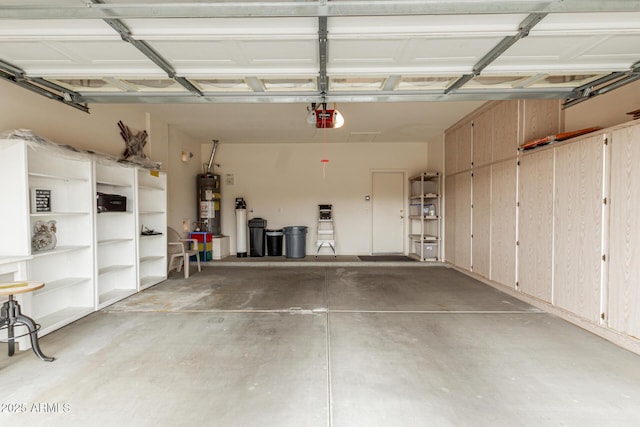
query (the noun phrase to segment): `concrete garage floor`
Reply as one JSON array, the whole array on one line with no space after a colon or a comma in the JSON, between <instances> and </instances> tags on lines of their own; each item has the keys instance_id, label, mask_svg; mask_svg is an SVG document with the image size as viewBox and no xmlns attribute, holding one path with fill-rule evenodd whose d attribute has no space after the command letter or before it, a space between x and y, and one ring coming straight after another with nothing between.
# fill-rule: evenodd
<instances>
[{"instance_id":1,"label":"concrete garage floor","mask_svg":"<svg viewBox=\"0 0 640 427\"><path fill-rule=\"evenodd\" d=\"M640 419L640 357L449 268L311 266L303 267L208 267L186 280L174 272L167 281L42 338L43 351L58 358L53 364L40 361L29 351L7 358L4 345L0 357L1 410L0 425L23 426L345 426L637 426ZM25 413L9 413L9 405L21 405Z\"/></svg>"}]
</instances>

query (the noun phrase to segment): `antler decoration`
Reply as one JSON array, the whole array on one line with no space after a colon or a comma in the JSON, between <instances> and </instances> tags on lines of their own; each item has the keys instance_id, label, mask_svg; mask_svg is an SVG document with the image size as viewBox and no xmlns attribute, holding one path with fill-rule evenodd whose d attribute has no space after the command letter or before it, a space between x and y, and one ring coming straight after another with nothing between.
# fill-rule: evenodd
<instances>
[{"instance_id":1,"label":"antler decoration","mask_svg":"<svg viewBox=\"0 0 640 427\"><path fill-rule=\"evenodd\" d=\"M120 134L126 144L126 148L124 152L125 159L129 159L131 157L138 157L143 159L147 156L142 152L147 142L147 130L132 132L130 128L121 121L119 121L118 126L120 129Z\"/></svg>"}]
</instances>

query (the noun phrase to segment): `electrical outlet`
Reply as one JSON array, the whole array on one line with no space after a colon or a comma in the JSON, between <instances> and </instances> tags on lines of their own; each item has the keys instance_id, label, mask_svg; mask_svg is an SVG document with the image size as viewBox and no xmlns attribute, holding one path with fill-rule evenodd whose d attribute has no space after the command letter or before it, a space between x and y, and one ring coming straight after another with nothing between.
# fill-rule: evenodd
<instances>
[{"instance_id":1,"label":"electrical outlet","mask_svg":"<svg viewBox=\"0 0 640 427\"><path fill-rule=\"evenodd\" d=\"M188 219L183 219L182 222L182 227L184 232L189 232L189 228L190 220Z\"/></svg>"}]
</instances>

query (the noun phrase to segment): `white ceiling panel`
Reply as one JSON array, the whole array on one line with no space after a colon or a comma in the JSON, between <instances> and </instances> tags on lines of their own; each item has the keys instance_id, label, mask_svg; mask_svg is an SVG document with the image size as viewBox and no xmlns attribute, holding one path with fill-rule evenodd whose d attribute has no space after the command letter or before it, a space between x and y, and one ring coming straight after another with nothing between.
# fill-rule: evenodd
<instances>
[{"instance_id":1,"label":"white ceiling panel","mask_svg":"<svg viewBox=\"0 0 640 427\"><path fill-rule=\"evenodd\" d=\"M69 39L98 40L118 40L119 37L108 24L101 20L5 20L0 27L0 40L50 39L61 40Z\"/></svg>"},{"instance_id":2,"label":"white ceiling panel","mask_svg":"<svg viewBox=\"0 0 640 427\"><path fill-rule=\"evenodd\" d=\"M323 101L352 102L439 100L514 99L521 96L572 99L572 90L591 81L606 82L621 77L636 78L640 56L640 0L615 1L579 0L507 0L385 1L298 0L222 1L174 0L41 0L0 0L0 78L25 86L30 81L38 82L61 97L86 102L319 102Z\"/></svg>"},{"instance_id":3,"label":"white ceiling panel","mask_svg":"<svg viewBox=\"0 0 640 427\"><path fill-rule=\"evenodd\" d=\"M532 71L592 71L627 71L632 64L640 59L640 35L565 35L563 36L546 36L528 37L520 41L509 49L486 69L487 72L496 73L511 71L527 72Z\"/></svg>"},{"instance_id":4,"label":"white ceiling panel","mask_svg":"<svg viewBox=\"0 0 640 427\"><path fill-rule=\"evenodd\" d=\"M482 38L419 38L372 38L364 40L330 40L328 68L329 72L339 74L362 73L365 68L369 69L371 73L413 73L417 72L426 73L463 73L470 72L475 63L501 40L501 38L486 37Z\"/></svg>"},{"instance_id":5,"label":"white ceiling panel","mask_svg":"<svg viewBox=\"0 0 640 427\"><path fill-rule=\"evenodd\" d=\"M150 42L151 46L166 59L172 63L177 72L186 75L202 74L215 75L234 73L241 76L249 75L281 73L302 74L315 73L318 65L317 43L311 40L230 40L191 40L157 41Z\"/></svg>"},{"instance_id":6,"label":"white ceiling panel","mask_svg":"<svg viewBox=\"0 0 640 427\"><path fill-rule=\"evenodd\" d=\"M531 35L547 34L590 33L606 32L610 33L634 31L640 31L640 12L627 12L623 13L573 13L553 14L549 15L541 22L532 29Z\"/></svg>"},{"instance_id":7,"label":"white ceiling panel","mask_svg":"<svg viewBox=\"0 0 640 427\"><path fill-rule=\"evenodd\" d=\"M149 73L154 74L163 73L150 60L132 46L128 44L115 41L17 41L7 42L2 41L0 45L0 58L22 68L29 74L41 76L62 75L74 76L79 75L89 75L96 76L126 74L142 74Z\"/></svg>"},{"instance_id":8,"label":"white ceiling panel","mask_svg":"<svg viewBox=\"0 0 640 427\"><path fill-rule=\"evenodd\" d=\"M362 37L375 37L399 35L427 36L442 35L490 35L514 35L519 25L527 16L522 14L502 15L488 14L486 15L467 15L462 18L456 15L435 15L380 17L337 17L330 19L328 23L328 31L332 39Z\"/></svg>"},{"instance_id":9,"label":"white ceiling panel","mask_svg":"<svg viewBox=\"0 0 640 427\"><path fill-rule=\"evenodd\" d=\"M224 38L255 38L256 36L274 38L299 38L316 39L318 30L318 20L314 18L266 18L244 19L233 18L221 19L205 19L201 18L183 19L155 19L151 20L139 19L129 19L123 21L135 37L139 37L149 40L185 38L215 37Z\"/></svg>"}]
</instances>

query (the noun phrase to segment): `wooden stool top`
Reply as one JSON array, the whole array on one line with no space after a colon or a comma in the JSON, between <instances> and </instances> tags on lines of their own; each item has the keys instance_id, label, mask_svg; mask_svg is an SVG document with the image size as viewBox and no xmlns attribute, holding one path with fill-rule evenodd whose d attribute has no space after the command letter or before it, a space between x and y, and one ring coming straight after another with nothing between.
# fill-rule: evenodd
<instances>
[{"instance_id":1,"label":"wooden stool top","mask_svg":"<svg viewBox=\"0 0 640 427\"><path fill-rule=\"evenodd\" d=\"M41 288L44 287L44 282L40 281L20 281L16 282L0 282L0 296L5 296L18 294L32 292Z\"/></svg>"}]
</instances>

